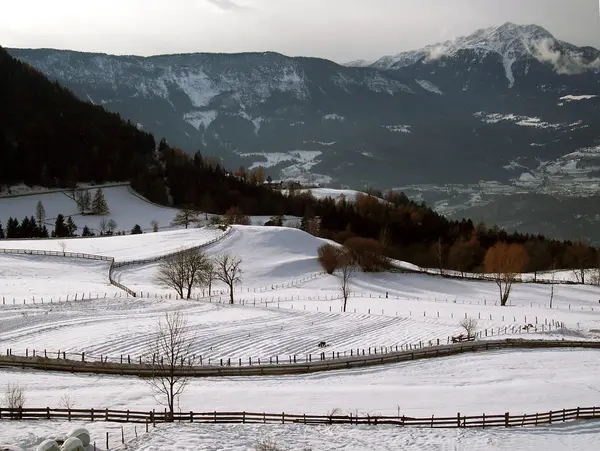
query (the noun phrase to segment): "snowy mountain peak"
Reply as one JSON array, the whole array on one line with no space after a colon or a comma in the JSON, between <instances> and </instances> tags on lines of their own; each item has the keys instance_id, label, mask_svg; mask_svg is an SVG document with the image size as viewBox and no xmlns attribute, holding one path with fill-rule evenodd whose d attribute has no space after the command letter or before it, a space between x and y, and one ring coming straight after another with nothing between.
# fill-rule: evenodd
<instances>
[{"instance_id":1,"label":"snowy mountain peak","mask_svg":"<svg viewBox=\"0 0 600 451\"><path fill-rule=\"evenodd\" d=\"M596 51L586 55L583 50L569 44L556 40L552 34L542 27L534 24L521 25L508 22L499 26L480 29L469 35L425 47L423 49L404 52L391 56L386 56L376 61L372 66L381 69L393 70L413 65L419 62L428 63L444 57L453 57L462 52L469 51L482 58L490 54L501 55L509 85L513 85L515 80L512 67L517 60L533 58L541 62L553 65L556 72L567 75L581 73L587 70L600 68L600 52Z\"/></svg>"}]
</instances>

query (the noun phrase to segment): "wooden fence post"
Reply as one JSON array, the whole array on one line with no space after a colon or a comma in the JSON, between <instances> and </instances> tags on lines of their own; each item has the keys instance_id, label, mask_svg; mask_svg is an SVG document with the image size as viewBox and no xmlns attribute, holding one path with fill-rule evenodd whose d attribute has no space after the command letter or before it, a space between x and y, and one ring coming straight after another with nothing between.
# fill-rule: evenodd
<instances>
[{"instance_id":1,"label":"wooden fence post","mask_svg":"<svg viewBox=\"0 0 600 451\"><path fill-rule=\"evenodd\" d=\"M509 426L510 416L509 412L506 412L505 415L505 427L508 428Z\"/></svg>"},{"instance_id":2,"label":"wooden fence post","mask_svg":"<svg viewBox=\"0 0 600 451\"><path fill-rule=\"evenodd\" d=\"M457 413L457 427L460 428L460 413Z\"/></svg>"}]
</instances>

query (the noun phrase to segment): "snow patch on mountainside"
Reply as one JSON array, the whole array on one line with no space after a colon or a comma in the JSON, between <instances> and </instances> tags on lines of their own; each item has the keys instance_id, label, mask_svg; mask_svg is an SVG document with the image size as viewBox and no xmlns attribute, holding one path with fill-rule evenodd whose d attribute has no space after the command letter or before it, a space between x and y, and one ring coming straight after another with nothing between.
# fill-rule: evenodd
<instances>
[{"instance_id":1,"label":"snow patch on mountainside","mask_svg":"<svg viewBox=\"0 0 600 451\"><path fill-rule=\"evenodd\" d=\"M264 152L242 153L238 154L242 157L251 157L256 156L263 157L265 160L253 162L247 169L254 169L260 166L266 168L272 167L284 162L292 162L310 166L311 167L318 163L318 161L314 161L323 153L321 151L299 150L292 150L294 151L282 152Z\"/></svg>"},{"instance_id":2,"label":"snow patch on mountainside","mask_svg":"<svg viewBox=\"0 0 600 451\"><path fill-rule=\"evenodd\" d=\"M411 126L409 125L385 125L387 126L382 126L382 127L387 129L392 132L410 134L411 132Z\"/></svg>"},{"instance_id":3,"label":"snow patch on mountainside","mask_svg":"<svg viewBox=\"0 0 600 451\"><path fill-rule=\"evenodd\" d=\"M345 117L334 113L330 113L323 116L323 120L337 121L341 121L340 122L345 120Z\"/></svg>"},{"instance_id":4,"label":"snow patch on mountainside","mask_svg":"<svg viewBox=\"0 0 600 451\"><path fill-rule=\"evenodd\" d=\"M206 111L195 111L184 114L184 120L190 124L195 128L199 130L201 125L204 129L208 129L209 125L217 118L218 114L217 110L210 110Z\"/></svg>"},{"instance_id":5,"label":"snow patch on mountainside","mask_svg":"<svg viewBox=\"0 0 600 451\"><path fill-rule=\"evenodd\" d=\"M424 89L430 92L434 93L438 95L443 95L443 93L437 86L430 82L426 80L416 80L417 84L418 84Z\"/></svg>"},{"instance_id":6,"label":"snow patch on mountainside","mask_svg":"<svg viewBox=\"0 0 600 451\"><path fill-rule=\"evenodd\" d=\"M561 101L569 103L575 101L588 100L599 97L598 95L568 95L560 98Z\"/></svg>"},{"instance_id":7,"label":"snow patch on mountainside","mask_svg":"<svg viewBox=\"0 0 600 451\"><path fill-rule=\"evenodd\" d=\"M494 124L501 122L511 122L518 126L522 126L544 128L553 128L557 129L565 126L565 124L554 124L543 121L539 118L535 117L521 116L513 114L491 113L477 112L473 116L480 118L483 123ZM569 126L574 126L579 124L577 122L573 124L569 124Z\"/></svg>"}]
</instances>

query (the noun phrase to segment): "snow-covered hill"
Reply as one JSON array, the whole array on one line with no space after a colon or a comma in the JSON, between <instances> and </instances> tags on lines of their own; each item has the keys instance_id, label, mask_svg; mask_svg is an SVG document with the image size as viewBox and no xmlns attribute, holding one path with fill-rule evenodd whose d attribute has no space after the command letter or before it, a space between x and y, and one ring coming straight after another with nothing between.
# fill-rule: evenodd
<instances>
[{"instance_id":1,"label":"snow-covered hill","mask_svg":"<svg viewBox=\"0 0 600 451\"><path fill-rule=\"evenodd\" d=\"M185 314L191 330L192 353L206 364L229 360L236 365L257 362L320 354L319 342L326 341L328 353L412 345L424 346L462 332L458 321L466 316L478 319L478 328L508 337L597 339L598 286L555 286L553 309L548 308L549 285L518 284L513 287L510 307L496 306L497 286L492 282L447 279L420 274L357 274L352 280L347 314L340 311L339 275L318 274L317 249L325 241L298 230L274 227L235 226L225 238L204 250L211 256L225 251L242 257L242 283L236 286L234 306L219 302L220 293L205 299L198 289L192 301L165 297L168 291L157 285L154 265L136 266L119 273L122 282L143 285L145 296L122 298L107 281L107 264L63 257L5 256L0 259L0 284L3 300L0 309L0 341L16 355L27 352L64 352L68 358L80 358L83 351L87 360L117 362L129 355L134 360L147 355L159 317L174 310ZM334 371L321 374L243 378L211 378L191 380L177 404L186 410L263 411L325 414L336 408L360 413L416 416L470 414L532 413L586 404L597 391L598 350L541 350L490 352L363 369ZM16 369L0 370L0 384L17 383L26 390L28 406L59 407L66 393L80 407L150 410L158 406L149 386L139 379L119 376L93 377ZM68 241L69 245L100 254L132 259L171 251L178 244L195 244L207 238L203 229ZM195 427L159 425L145 436L126 427L122 432L129 441L128 450L159 450L176 444L184 449L197 449L212 440ZM41 420L25 425L17 421L0 422L0 444L37 445L48 434L50 423ZM335 442L338 449L380 449L398 441L398 430L388 433L382 428L368 445L356 428ZM506 451L529 441L526 428L516 442L473 430L466 436L461 432L460 443L478 448L494 441L497 450ZM424 437L421 432L402 437L402 446L417 450L441 440L439 435ZM229 448L245 450L251 445L240 425L222 431L240 432L243 436L226 438ZM280 431L288 443L306 443L304 432L283 425ZM577 444L577 449L592 450L599 432L592 427ZM88 425L97 437L115 431L113 425L98 422ZM543 431L549 450L563 439ZM55 251L59 239L34 242ZM11 241L15 247L31 248L31 241ZM531 322L539 331L524 332L521 326ZM73 300L73 293L85 294L85 300ZM334 450L320 439L322 450ZM221 449L225 440L220 434L217 448ZM53 427L66 427L66 423L52 422ZM342 430L323 429L324 434Z\"/></svg>"},{"instance_id":2,"label":"snow-covered hill","mask_svg":"<svg viewBox=\"0 0 600 451\"><path fill-rule=\"evenodd\" d=\"M151 221L158 221L160 229L168 228L178 210L153 204L143 198L128 186L107 186L102 189L110 211L106 216L84 215L80 214L70 191L39 192L15 197L0 197L0 222L5 226L10 217L16 218L20 221L26 216L35 216L37 202L42 201L46 214L46 224L49 231L53 229L56 216L61 213L66 217L71 216L78 227L77 234L81 234L82 229L86 224L94 233L99 233L100 227L102 221L114 220L117 225L116 231L130 232L134 225L138 224L143 230L148 231L152 230ZM92 197L97 187L89 188Z\"/></svg>"}]
</instances>

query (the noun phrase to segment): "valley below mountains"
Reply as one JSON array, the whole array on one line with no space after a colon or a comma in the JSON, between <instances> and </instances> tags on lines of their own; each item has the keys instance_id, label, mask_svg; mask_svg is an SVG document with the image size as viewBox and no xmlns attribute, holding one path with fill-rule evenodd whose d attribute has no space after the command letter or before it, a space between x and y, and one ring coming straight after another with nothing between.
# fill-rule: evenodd
<instances>
[{"instance_id":1,"label":"valley below mountains","mask_svg":"<svg viewBox=\"0 0 600 451\"><path fill-rule=\"evenodd\" d=\"M340 65L324 59L284 56L276 53L163 55L154 57L118 56L46 49L9 49L10 53L73 91L79 98L105 107L149 132L190 153L200 150L203 155L219 157L227 167L264 167L272 179L287 179L309 184L402 190L410 197L421 199L450 217L467 217L523 232L540 232L560 238L585 238L600 244L600 209L598 199L600 183L600 51L589 47L577 47L559 40L539 26L506 24L443 43L369 62Z\"/></svg>"}]
</instances>

